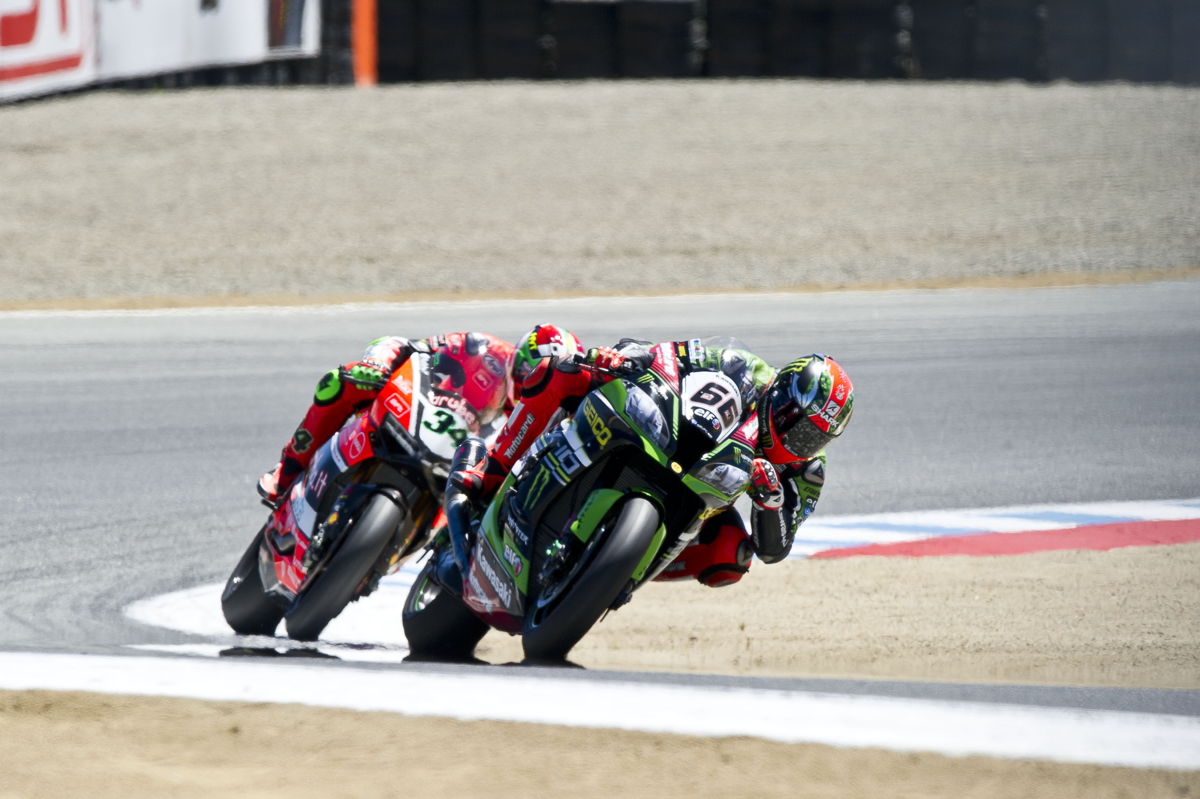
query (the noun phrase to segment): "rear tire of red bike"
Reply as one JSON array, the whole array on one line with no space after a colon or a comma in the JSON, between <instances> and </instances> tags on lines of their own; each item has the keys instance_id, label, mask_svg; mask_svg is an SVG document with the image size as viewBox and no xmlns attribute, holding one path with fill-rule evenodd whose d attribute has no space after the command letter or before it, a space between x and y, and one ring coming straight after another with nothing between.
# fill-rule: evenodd
<instances>
[{"instance_id":1,"label":"rear tire of red bike","mask_svg":"<svg viewBox=\"0 0 1200 799\"><path fill-rule=\"evenodd\" d=\"M273 636L285 609L281 601L265 593L259 570L259 563L263 532L261 528L234 568L224 588L221 599L223 614L228 624L236 633L244 635L264 635Z\"/></svg>"},{"instance_id":2,"label":"rear tire of red bike","mask_svg":"<svg viewBox=\"0 0 1200 799\"><path fill-rule=\"evenodd\" d=\"M432 580L437 554L430 557L414 582L406 598L402 614L402 622L412 658L424 660L462 661L472 660L476 646L490 628L463 604L461 599Z\"/></svg>"},{"instance_id":3,"label":"rear tire of red bike","mask_svg":"<svg viewBox=\"0 0 1200 799\"><path fill-rule=\"evenodd\" d=\"M360 586L369 577L393 538L399 525L405 520L406 513L386 496L377 494L368 500L358 519L352 523L339 547L313 582L298 598L286 615L286 627L289 638L304 641L315 641L324 629L357 595Z\"/></svg>"}]
</instances>

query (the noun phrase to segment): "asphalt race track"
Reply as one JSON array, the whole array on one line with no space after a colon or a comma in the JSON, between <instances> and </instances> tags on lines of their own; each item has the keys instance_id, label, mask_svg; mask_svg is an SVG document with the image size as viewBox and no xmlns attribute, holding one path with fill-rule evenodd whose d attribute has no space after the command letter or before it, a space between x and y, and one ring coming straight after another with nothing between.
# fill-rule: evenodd
<instances>
[{"instance_id":1,"label":"asphalt race track","mask_svg":"<svg viewBox=\"0 0 1200 799\"><path fill-rule=\"evenodd\" d=\"M468 327L514 338L537 320L569 325L588 343L609 343L626 334L654 340L734 333L772 364L815 350L833 354L849 369L858 391L856 420L847 438L830 449L830 482L818 513L824 515L1059 502L1160 499L1197 496L1196 452L1200 452L1200 281L1044 289L985 289L450 303L323 308L110 312L16 312L0 314L0 417L5 420L0 449L0 545L0 651L126 655L129 645L197 643L195 636L137 624L123 612L135 600L222 580L263 516L252 486L299 419L318 375L383 333L422 335ZM1112 709L1200 716L1200 692L1162 692L1145 690L995 687L943 686L763 679L762 687ZM612 679L612 675L584 672L571 679ZM724 680L690 675L687 683Z\"/></svg>"}]
</instances>

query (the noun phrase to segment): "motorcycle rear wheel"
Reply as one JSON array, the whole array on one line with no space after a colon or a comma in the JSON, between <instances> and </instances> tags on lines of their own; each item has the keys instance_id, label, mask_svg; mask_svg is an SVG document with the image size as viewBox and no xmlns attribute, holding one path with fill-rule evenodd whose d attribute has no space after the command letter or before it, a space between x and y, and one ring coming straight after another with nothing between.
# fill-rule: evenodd
<instances>
[{"instance_id":1,"label":"motorcycle rear wheel","mask_svg":"<svg viewBox=\"0 0 1200 799\"><path fill-rule=\"evenodd\" d=\"M259 559L264 527L257 533L231 573L224 588L221 599L223 614L228 624L236 633L244 635L274 635L277 626L284 614L285 608L280 601L265 593L259 570Z\"/></svg>"},{"instance_id":2,"label":"motorcycle rear wheel","mask_svg":"<svg viewBox=\"0 0 1200 799\"><path fill-rule=\"evenodd\" d=\"M388 497L377 494L369 499L359 517L345 532L345 537L321 572L293 604L286 614L286 627L289 638L305 641L316 640L331 620L338 616L355 596L362 583L371 576L373 569L392 540L399 525L405 521L406 513Z\"/></svg>"},{"instance_id":3,"label":"motorcycle rear wheel","mask_svg":"<svg viewBox=\"0 0 1200 799\"><path fill-rule=\"evenodd\" d=\"M632 497L624 503L615 521L608 535L597 544L598 549L592 556L592 560L560 599L541 617L527 616L522 641L526 661L562 661L573 647L591 628L608 609L621 591L625 588L646 551L660 524L659 510L652 502L640 497Z\"/></svg>"},{"instance_id":4,"label":"motorcycle rear wheel","mask_svg":"<svg viewBox=\"0 0 1200 799\"><path fill-rule=\"evenodd\" d=\"M453 661L471 660L476 647L490 627L469 610L457 596L445 589L432 579L437 557L436 552L426 563L407 595L402 614L402 623L411 654L414 658Z\"/></svg>"}]
</instances>

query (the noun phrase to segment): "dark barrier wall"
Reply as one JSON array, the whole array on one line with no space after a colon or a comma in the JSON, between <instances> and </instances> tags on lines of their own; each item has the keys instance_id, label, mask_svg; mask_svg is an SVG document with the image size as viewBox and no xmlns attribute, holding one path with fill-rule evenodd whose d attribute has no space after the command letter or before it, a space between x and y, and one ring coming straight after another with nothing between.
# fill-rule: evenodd
<instances>
[{"instance_id":1,"label":"dark barrier wall","mask_svg":"<svg viewBox=\"0 0 1200 799\"><path fill-rule=\"evenodd\" d=\"M617 4L612 2L549 2L546 7L544 35L542 41L546 49L545 76L571 79L578 78L609 78L619 76Z\"/></svg>"},{"instance_id":2,"label":"dark barrier wall","mask_svg":"<svg viewBox=\"0 0 1200 799\"><path fill-rule=\"evenodd\" d=\"M1047 0L1045 4L1046 69L1048 78L1081 81L1098 81L1108 77L1108 33L1109 17L1107 3L1094 0Z\"/></svg>"},{"instance_id":3,"label":"dark barrier wall","mask_svg":"<svg viewBox=\"0 0 1200 799\"><path fill-rule=\"evenodd\" d=\"M1200 86L1200 0L378 0L378 74L380 82L495 79L551 79L768 76L872 79L1174 82ZM149 88L206 85L325 83L353 83L351 48L351 0L322 0L321 52L318 58L189 71L121 81L118 85Z\"/></svg>"},{"instance_id":4,"label":"dark barrier wall","mask_svg":"<svg viewBox=\"0 0 1200 799\"><path fill-rule=\"evenodd\" d=\"M1042 20L1043 3L1039 0L976 0L974 6L974 24L970 44L973 77L992 80L1015 78L1026 80L1037 80L1045 77Z\"/></svg>"},{"instance_id":5,"label":"dark barrier wall","mask_svg":"<svg viewBox=\"0 0 1200 799\"><path fill-rule=\"evenodd\" d=\"M1200 2L1183 3L1177 2L1172 5L1170 50L1172 57L1171 72L1172 80L1183 83L1200 84Z\"/></svg>"},{"instance_id":6,"label":"dark barrier wall","mask_svg":"<svg viewBox=\"0 0 1200 799\"><path fill-rule=\"evenodd\" d=\"M891 78L923 79L1124 81L1200 83L1200 0L378 0L380 79L384 81L498 79L726 76L800 76L868 79ZM325 0L326 25L346 25L348 0Z\"/></svg>"}]
</instances>

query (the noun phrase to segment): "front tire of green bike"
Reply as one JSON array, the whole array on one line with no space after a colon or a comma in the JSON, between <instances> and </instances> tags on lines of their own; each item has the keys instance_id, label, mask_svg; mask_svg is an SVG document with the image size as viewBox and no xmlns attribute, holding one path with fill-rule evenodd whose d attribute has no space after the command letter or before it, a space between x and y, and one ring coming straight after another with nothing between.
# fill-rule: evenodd
<instances>
[{"instance_id":1,"label":"front tire of green bike","mask_svg":"<svg viewBox=\"0 0 1200 799\"><path fill-rule=\"evenodd\" d=\"M528 616L522 642L526 661L564 661L568 653L610 607L618 595L626 586L651 543L660 523L659 509L648 500L640 497L632 497L623 504L610 532L597 545L598 549L583 572L557 603L540 617Z\"/></svg>"}]
</instances>

